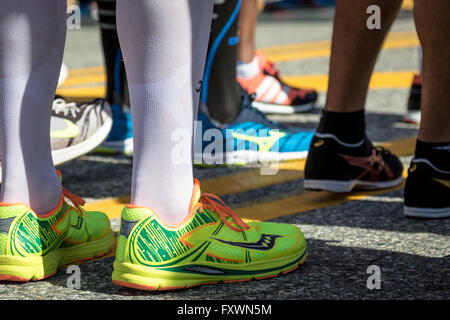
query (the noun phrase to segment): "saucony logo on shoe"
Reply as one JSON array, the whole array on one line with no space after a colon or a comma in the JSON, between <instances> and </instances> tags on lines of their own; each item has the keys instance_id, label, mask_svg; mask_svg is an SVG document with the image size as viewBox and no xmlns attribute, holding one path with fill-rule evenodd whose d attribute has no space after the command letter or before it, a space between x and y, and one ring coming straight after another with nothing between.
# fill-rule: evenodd
<instances>
[{"instance_id":1,"label":"saucony logo on shoe","mask_svg":"<svg viewBox=\"0 0 450 320\"><path fill-rule=\"evenodd\" d=\"M280 237L282 236L276 235L270 235L262 234L260 239L256 242L251 243L247 242L238 242L222 240L221 239L210 237L213 239L226 244L239 247L256 250L269 250L273 248L274 247L276 238Z\"/></svg>"}]
</instances>

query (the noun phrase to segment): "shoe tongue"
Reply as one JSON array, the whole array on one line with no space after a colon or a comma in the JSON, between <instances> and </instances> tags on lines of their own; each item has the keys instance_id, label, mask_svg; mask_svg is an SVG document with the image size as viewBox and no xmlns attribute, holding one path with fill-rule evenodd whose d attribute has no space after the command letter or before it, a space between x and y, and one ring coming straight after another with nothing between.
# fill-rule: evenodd
<instances>
[{"instance_id":1,"label":"shoe tongue","mask_svg":"<svg viewBox=\"0 0 450 320\"><path fill-rule=\"evenodd\" d=\"M199 201L201 196L200 183L198 179L194 178L194 183L192 195L190 204L190 208L193 208Z\"/></svg>"}]
</instances>

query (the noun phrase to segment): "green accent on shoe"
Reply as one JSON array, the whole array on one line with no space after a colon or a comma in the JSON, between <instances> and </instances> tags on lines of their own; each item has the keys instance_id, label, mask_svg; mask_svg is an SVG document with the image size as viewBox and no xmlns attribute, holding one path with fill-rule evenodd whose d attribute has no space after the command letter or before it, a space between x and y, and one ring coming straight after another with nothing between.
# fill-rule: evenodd
<instances>
[{"instance_id":1,"label":"green accent on shoe","mask_svg":"<svg viewBox=\"0 0 450 320\"><path fill-rule=\"evenodd\" d=\"M166 226L154 212L147 208L128 205L124 207L122 214L122 223L137 221L130 231L127 223L127 237L120 235L112 279L114 283L123 286L147 290L160 290L179 289L209 283L239 281L264 278L278 275L293 270L307 258L307 245L303 234L296 226L267 222L253 222L245 224L227 207L217 197L207 194L201 195L198 180L195 181L190 213L179 226Z\"/></svg>"}]
</instances>

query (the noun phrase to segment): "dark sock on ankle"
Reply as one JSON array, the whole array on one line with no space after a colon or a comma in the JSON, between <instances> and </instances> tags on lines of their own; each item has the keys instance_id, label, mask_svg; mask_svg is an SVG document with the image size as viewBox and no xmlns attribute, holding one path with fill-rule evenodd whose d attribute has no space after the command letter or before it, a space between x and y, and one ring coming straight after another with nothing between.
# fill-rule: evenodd
<instances>
[{"instance_id":1,"label":"dark sock on ankle","mask_svg":"<svg viewBox=\"0 0 450 320\"><path fill-rule=\"evenodd\" d=\"M337 138L346 143L357 143L365 138L365 111L363 110L352 112L332 112L323 110L317 132L322 133L327 133L335 135Z\"/></svg>"},{"instance_id":2,"label":"dark sock on ankle","mask_svg":"<svg viewBox=\"0 0 450 320\"><path fill-rule=\"evenodd\" d=\"M450 142L440 143L431 143L422 141L418 139L417 140L415 152L415 158L424 158L430 161L433 165L439 169L446 171L450 171Z\"/></svg>"}]
</instances>

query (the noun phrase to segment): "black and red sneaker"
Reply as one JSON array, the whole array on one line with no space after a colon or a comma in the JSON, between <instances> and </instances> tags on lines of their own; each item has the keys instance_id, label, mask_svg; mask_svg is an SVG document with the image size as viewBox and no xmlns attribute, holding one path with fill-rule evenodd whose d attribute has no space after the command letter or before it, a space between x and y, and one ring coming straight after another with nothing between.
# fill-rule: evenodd
<instances>
[{"instance_id":1,"label":"black and red sneaker","mask_svg":"<svg viewBox=\"0 0 450 320\"><path fill-rule=\"evenodd\" d=\"M350 144L342 141L334 135L329 133L320 133L316 132L312 140L306 162L304 186L304 189L323 190L335 192L350 192L354 189L380 189L393 187L402 183L403 179L402 173L403 167L399 159L387 150L381 147L374 147L369 139L366 137L357 143Z\"/></svg>"},{"instance_id":2,"label":"black and red sneaker","mask_svg":"<svg viewBox=\"0 0 450 320\"><path fill-rule=\"evenodd\" d=\"M404 193L404 213L406 216L426 218L437 218L450 217L450 171L445 171L438 168L426 158L414 158L411 163L408 173L408 177L406 181Z\"/></svg>"},{"instance_id":3,"label":"black and red sneaker","mask_svg":"<svg viewBox=\"0 0 450 320\"><path fill-rule=\"evenodd\" d=\"M410 90L410 94L408 100L407 111L404 117L404 122L411 123L419 125L421 118L421 113L422 79L423 81L422 75L416 74L414 77L412 85Z\"/></svg>"}]
</instances>

